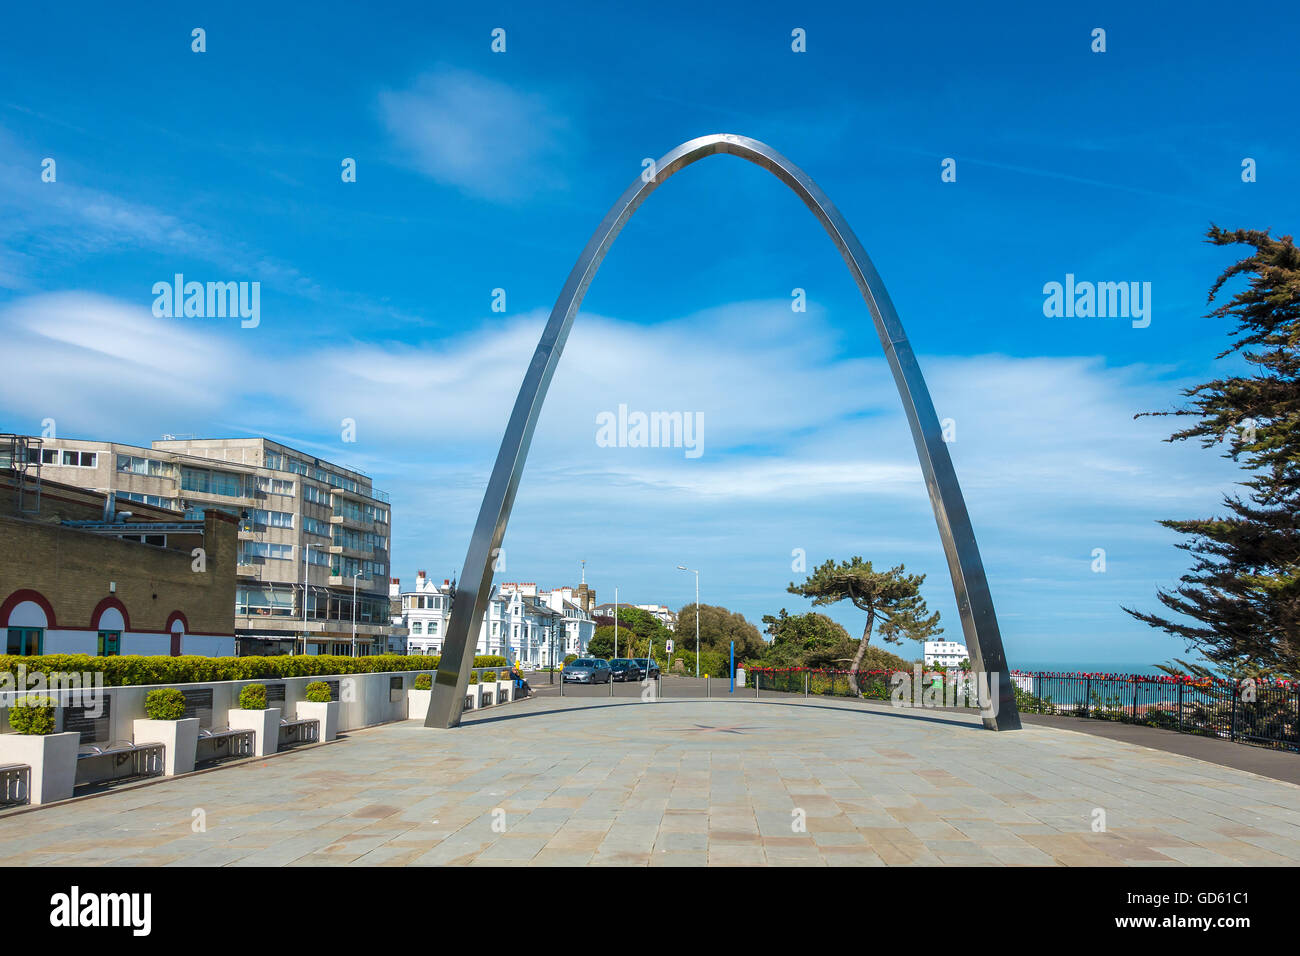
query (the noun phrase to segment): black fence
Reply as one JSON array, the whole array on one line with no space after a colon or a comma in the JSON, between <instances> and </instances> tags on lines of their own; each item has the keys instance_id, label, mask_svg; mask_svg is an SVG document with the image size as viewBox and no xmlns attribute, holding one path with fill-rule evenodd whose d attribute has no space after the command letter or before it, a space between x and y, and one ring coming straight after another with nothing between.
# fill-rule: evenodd
<instances>
[{"instance_id":1,"label":"black fence","mask_svg":"<svg viewBox=\"0 0 1300 956\"><path fill-rule=\"evenodd\" d=\"M1041 672L1027 673L1013 672L1017 703L1022 712L1061 715L1126 722L1300 752L1300 685L1293 682L1252 680L1236 681L1119 674L1068 674Z\"/></svg>"},{"instance_id":2,"label":"black fence","mask_svg":"<svg viewBox=\"0 0 1300 956\"><path fill-rule=\"evenodd\" d=\"M1300 686L1297 682L1254 680L1237 681L1123 674L1097 674L1013 671L1010 675L1020 712L1118 721L1292 751L1300 753ZM895 672L881 670L855 671L763 668L748 671L746 680L760 691L890 700ZM943 672L925 670L922 684L944 680ZM960 706L968 702L963 695L953 702ZM915 677L915 671L904 671L909 680Z\"/></svg>"}]
</instances>

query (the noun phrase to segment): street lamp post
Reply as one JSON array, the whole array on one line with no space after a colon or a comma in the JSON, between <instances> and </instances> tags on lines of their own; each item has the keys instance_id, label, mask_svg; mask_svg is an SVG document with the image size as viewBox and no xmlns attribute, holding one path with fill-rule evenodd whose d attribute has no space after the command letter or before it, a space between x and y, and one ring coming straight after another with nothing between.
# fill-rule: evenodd
<instances>
[{"instance_id":1,"label":"street lamp post","mask_svg":"<svg viewBox=\"0 0 1300 956\"><path fill-rule=\"evenodd\" d=\"M696 647L696 677L700 677L699 670L699 657L700 653L699 634L699 616L700 612L699 595L699 571L695 569L690 569L682 565L677 565L678 570L687 571L695 575L695 613Z\"/></svg>"},{"instance_id":2,"label":"street lamp post","mask_svg":"<svg viewBox=\"0 0 1300 956\"><path fill-rule=\"evenodd\" d=\"M357 578L362 573L359 569L353 576L352 615L352 657L357 657L356 611L357 593Z\"/></svg>"}]
</instances>

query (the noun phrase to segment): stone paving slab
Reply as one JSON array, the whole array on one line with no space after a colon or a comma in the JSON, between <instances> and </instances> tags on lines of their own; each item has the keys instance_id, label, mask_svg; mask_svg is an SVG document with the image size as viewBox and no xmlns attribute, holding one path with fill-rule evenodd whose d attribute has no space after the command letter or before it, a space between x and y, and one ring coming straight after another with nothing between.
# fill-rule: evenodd
<instances>
[{"instance_id":1,"label":"stone paving slab","mask_svg":"<svg viewBox=\"0 0 1300 956\"><path fill-rule=\"evenodd\" d=\"M991 734L966 715L906 713L849 702L660 701L537 698L468 719L457 731L428 731L414 720L361 731L328 745L0 818L0 865L418 866L439 865L789 866L976 865L1190 866L1294 865L1300 861L1300 786L1122 740L1035 724L1015 733Z\"/></svg>"}]
</instances>

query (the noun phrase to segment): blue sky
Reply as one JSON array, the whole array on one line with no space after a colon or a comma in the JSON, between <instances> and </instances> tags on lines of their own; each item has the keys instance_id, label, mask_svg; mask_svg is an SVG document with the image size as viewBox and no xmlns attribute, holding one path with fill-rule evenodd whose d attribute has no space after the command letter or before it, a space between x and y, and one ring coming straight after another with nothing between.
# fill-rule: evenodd
<instances>
[{"instance_id":1,"label":"blue sky","mask_svg":"<svg viewBox=\"0 0 1300 956\"><path fill-rule=\"evenodd\" d=\"M1162 444L1168 425L1131 416L1175 402L1179 388L1214 374L1227 329L1204 317L1207 286L1234 255L1200 241L1208 223L1294 232L1300 216L1294 121L1296 7L1264 4L1231 16L1194 4L1026 6L1002 12L944 4L892 9L751 3L644 7L492 5L453 9L319 4L133 10L72 3L57 20L32 7L10 10L0 53L0 429L35 432L52 416L61 435L146 443L165 432L209 436L264 434L366 471L394 498L394 575L457 573L505 420L546 315L591 231L648 158L705 132L736 132L764 140L802 166L840 208L877 264L924 368L939 414L957 423L952 452L982 548L1011 663L1147 663L1183 654L1181 645L1127 618L1120 604L1149 607L1186 565L1158 518L1208 514L1238 474L1208 451ZM863 304L830 242L796 198L760 169L724 156L696 164L655 193L623 232L587 296L539 427L506 542L505 579L576 584L580 558L601 597L681 606L694 596L679 562L702 569L703 599L758 617L804 603L785 592L795 548L812 564L853 554L927 573L926 596L958 635L952 593L906 425ZM151 287L179 272L194 280L261 282L261 323L153 316ZM1042 287L1070 272L1082 280L1151 282L1152 320L1045 318ZM595 416L618 407L702 414L706 453L597 446ZM341 419L357 420L357 443L341 442ZM807 290L808 312L791 313L793 288ZM957 182L940 182L943 158L956 159ZM343 158L356 159L357 182L340 181ZM191 51L192 28L206 29L206 53ZM792 29L806 30L807 53L791 51ZM1090 52L1095 27L1106 29L1106 53ZM1257 161L1257 182L1242 183L1243 158ZM506 52L491 52L492 29L506 30ZM57 181L41 182L43 158L56 160ZM1092 572L1093 548L1106 549L1106 573ZM506 290L505 312L490 310L495 288ZM857 614L833 612L856 634Z\"/></svg>"}]
</instances>

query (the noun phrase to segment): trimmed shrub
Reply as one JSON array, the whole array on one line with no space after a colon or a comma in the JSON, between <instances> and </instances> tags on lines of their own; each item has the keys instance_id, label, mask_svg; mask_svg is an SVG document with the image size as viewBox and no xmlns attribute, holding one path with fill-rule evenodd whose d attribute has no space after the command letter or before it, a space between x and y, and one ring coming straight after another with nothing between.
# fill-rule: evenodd
<instances>
[{"instance_id":1,"label":"trimmed shrub","mask_svg":"<svg viewBox=\"0 0 1300 956\"><path fill-rule=\"evenodd\" d=\"M238 701L238 709L249 710L261 710L266 709L267 701L265 684L248 684L240 690Z\"/></svg>"},{"instance_id":2,"label":"trimmed shrub","mask_svg":"<svg viewBox=\"0 0 1300 956\"><path fill-rule=\"evenodd\" d=\"M148 692L145 701L145 712L149 719L168 721L174 721L182 719L185 713L186 702L184 696L178 688L163 688Z\"/></svg>"},{"instance_id":3,"label":"trimmed shrub","mask_svg":"<svg viewBox=\"0 0 1300 956\"><path fill-rule=\"evenodd\" d=\"M497 674L493 671L488 671L483 674L482 679L482 683L493 683L497 681Z\"/></svg>"},{"instance_id":4,"label":"trimmed shrub","mask_svg":"<svg viewBox=\"0 0 1300 956\"><path fill-rule=\"evenodd\" d=\"M478 684L479 680L477 672L471 672L468 683L471 684Z\"/></svg>"},{"instance_id":5,"label":"trimmed shrub","mask_svg":"<svg viewBox=\"0 0 1300 956\"><path fill-rule=\"evenodd\" d=\"M432 678L430 674L420 674L416 676L413 686L415 690L430 690L432 685Z\"/></svg>"},{"instance_id":6,"label":"trimmed shrub","mask_svg":"<svg viewBox=\"0 0 1300 956\"><path fill-rule=\"evenodd\" d=\"M48 697L29 697L18 701L9 712L9 723L15 733L26 735L47 735L55 732L55 701Z\"/></svg>"},{"instance_id":7,"label":"trimmed shrub","mask_svg":"<svg viewBox=\"0 0 1300 956\"><path fill-rule=\"evenodd\" d=\"M384 654L358 658L328 655L292 655L257 657L154 656L126 655L107 657L67 654L51 654L34 656L0 655L0 672L7 671L17 677L17 666L22 663L27 674L63 672L102 673L104 686L126 686L150 684L170 685L230 681L275 680L293 677L333 676L362 673L425 671L438 668L440 657L433 656ZM474 667L504 667L509 663L500 655L481 655L474 658Z\"/></svg>"},{"instance_id":8,"label":"trimmed shrub","mask_svg":"<svg viewBox=\"0 0 1300 956\"><path fill-rule=\"evenodd\" d=\"M308 683L305 689L305 699L309 702L318 702L327 703L332 700L331 692L328 684L322 681L313 681Z\"/></svg>"}]
</instances>

